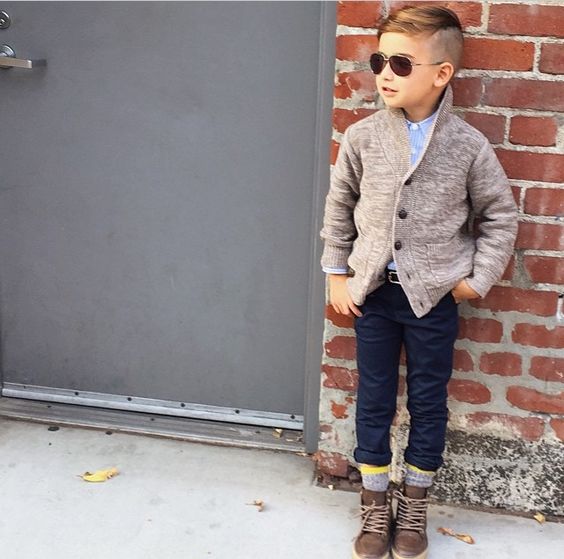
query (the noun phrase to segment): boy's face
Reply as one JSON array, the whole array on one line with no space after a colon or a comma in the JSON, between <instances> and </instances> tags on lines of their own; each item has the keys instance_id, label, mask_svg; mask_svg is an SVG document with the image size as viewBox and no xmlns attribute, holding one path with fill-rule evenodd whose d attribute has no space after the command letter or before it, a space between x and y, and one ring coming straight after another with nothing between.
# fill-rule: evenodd
<instances>
[{"instance_id":1,"label":"boy's face","mask_svg":"<svg viewBox=\"0 0 564 559\"><path fill-rule=\"evenodd\" d=\"M450 71L444 71L444 64L436 65L413 66L410 74L405 77L397 76L392 70L388 61L381 73L375 76L377 89L379 94L387 106L391 108L404 108L409 115L419 114L423 108L434 102L450 78ZM426 36L414 36L401 33L385 32L380 36L379 50L386 58L395 54L407 56L414 63L428 63L442 62L433 48L435 38ZM453 66L447 62L446 66Z\"/></svg>"}]
</instances>

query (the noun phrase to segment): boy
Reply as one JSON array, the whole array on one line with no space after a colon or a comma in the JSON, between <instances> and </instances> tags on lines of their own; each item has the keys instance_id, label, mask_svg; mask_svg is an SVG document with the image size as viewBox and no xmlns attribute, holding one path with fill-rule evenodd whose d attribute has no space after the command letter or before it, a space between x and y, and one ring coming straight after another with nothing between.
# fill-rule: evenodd
<instances>
[{"instance_id":1,"label":"boy","mask_svg":"<svg viewBox=\"0 0 564 559\"><path fill-rule=\"evenodd\" d=\"M447 385L452 372L453 347L458 333L458 302L485 296L504 271L512 254L517 228L517 210L506 175L486 137L452 112L452 89L449 82L460 66L464 39L457 14L443 7L426 5L399 9L385 20L378 31L379 49L369 61L386 108L353 124L345 132L333 172L320 236L326 241L320 264L329 275L330 301L336 312L355 317L359 379L356 413L356 447L353 454L362 475L361 508L362 526L353 546L354 559L388 559L390 547L394 559L424 559L427 555L427 492L442 461L448 416ZM410 416L410 433L405 453L406 475L399 488L392 492L389 476L391 458L389 430L396 411L399 357L403 342L407 360L407 406ZM470 211L482 218L476 239L469 227ZM397 516L393 517L391 497L398 499Z\"/></svg>"}]
</instances>

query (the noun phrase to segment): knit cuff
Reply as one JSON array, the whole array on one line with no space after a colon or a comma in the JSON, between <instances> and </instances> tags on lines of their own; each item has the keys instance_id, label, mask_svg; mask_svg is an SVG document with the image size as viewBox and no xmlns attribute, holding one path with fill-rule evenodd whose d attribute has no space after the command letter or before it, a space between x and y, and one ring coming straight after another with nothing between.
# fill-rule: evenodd
<instances>
[{"instance_id":1,"label":"knit cuff","mask_svg":"<svg viewBox=\"0 0 564 559\"><path fill-rule=\"evenodd\" d=\"M490 290L492 286L496 283L497 279L494 275L487 272L483 272L481 273L475 274L471 277L464 278L465 280L470 287L479 294L481 298L484 298Z\"/></svg>"},{"instance_id":2,"label":"knit cuff","mask_svg":"<svg viewBox=\"0 0 564 559\"><path fill-rule=\"evenodd\" d=\"M351 247L341 247L325 243L323 254L321 258L321 263L322 267L336 269L348 269L348 258L351 252Z\"/></svg>"}]
</instances>

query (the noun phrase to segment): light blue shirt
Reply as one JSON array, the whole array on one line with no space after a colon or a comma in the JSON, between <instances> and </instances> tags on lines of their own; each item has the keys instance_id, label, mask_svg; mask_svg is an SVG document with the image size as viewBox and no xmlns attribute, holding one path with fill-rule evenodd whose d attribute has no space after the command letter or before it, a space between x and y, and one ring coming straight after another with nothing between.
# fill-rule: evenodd
<instances>
[{"instance_id":1,"label":"light blue shirt","mask_svg":"<svg viewBox=\"0 0 564 559\"><path fill-rule=\"evenodd\" d=\"M411 165L413 166L418 160L424 148L428 132L431 127L438 112L438 108L434 113L425 119L419 122L411 122L406 117L406 122L408 129L411 151ZM322 267L323 271L327 273L338 274L346 274L348 270L340 268L332 268ZM395 270L396 268L395 262L391 261L388 265L388 268Z\"/></svg>"}]
</instances>

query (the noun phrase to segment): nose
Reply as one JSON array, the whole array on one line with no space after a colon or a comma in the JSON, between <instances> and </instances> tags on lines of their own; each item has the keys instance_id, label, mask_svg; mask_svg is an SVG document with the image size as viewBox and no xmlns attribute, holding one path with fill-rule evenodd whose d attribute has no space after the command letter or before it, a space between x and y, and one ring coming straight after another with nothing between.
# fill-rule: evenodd
<instances>
[{"instance_id":1,"label":"nose","mask_svg":"<svg viewBox=\"0 0 564 559\"><path fill-rule=\"evenodd\" d=\"M379 74L381 75L383 79L389 80L389 79L393 78L394 74L390 66L389 60L385 60L384 66L381 73Z\"/></svg>"}]
</instances>

